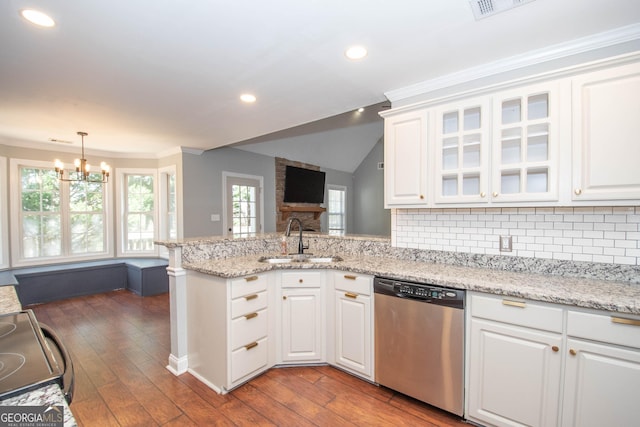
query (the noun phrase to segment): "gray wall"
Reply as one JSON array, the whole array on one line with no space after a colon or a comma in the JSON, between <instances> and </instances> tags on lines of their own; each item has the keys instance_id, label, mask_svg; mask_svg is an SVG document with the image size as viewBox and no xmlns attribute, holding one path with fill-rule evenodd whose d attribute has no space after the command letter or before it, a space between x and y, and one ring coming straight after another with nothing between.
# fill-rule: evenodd
<instances>
[{"instance_id":1,"label":"gray wall","mask_svg":"<svg viewBox=\"0 0 640 427\"><path fill-rule=\"evenodd\" d=\"M378 170L378 163L384 161L384 143L382 137L354 172L353 180L354 184L352 210L354 214L353 220L354 226L350 228L350 233L389 236L391 232L391 217L389 209L384 209L384 170Z\"/></svg>"},{"instance_id":2,"label":"gray wall","mask_svg":"<svg viewBox=\"0 0 640 427\"><path fill-rule=\"evenodd\" d=\"M258 176L262 176L264 180L263 196L264 200L264 232L275 232L275 165L273 157L256 154L232 148L225 147L207 151L200 155L183 153L182 160L182 192L184 237L192 237L216 235L223 235L222 221L212 222L210 218L212 214L224 215L222 195L222 171Z\"/></svg>"}]
</instances>

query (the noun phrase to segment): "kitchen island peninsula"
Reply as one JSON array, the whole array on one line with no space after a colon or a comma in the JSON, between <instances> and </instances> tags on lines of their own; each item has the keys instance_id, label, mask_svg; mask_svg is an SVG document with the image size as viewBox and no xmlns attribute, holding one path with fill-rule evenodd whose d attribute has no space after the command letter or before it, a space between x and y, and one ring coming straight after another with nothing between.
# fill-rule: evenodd
<instances>
[{"instance_id":1,"label":"kitchen island peninsula","mask_svg":"<svg viewBox=\"0 0 640 427\"><path fill-rule=\"evenodd\" d=\"M483 408L477 391L483 387L480 373L488 374L492 365L489 356L481 352L482 360L470 355L470 348L478 349L478 341L488 342L482 350L493 344L486 336L508 336L512 331L487 332L494 325L515 325L520 342L524 332L534 331L536 352L527 347L528 363L538 363L548 370L548 358L556 355L552 371L543 373L514 364L515 372L531 372L531 378L544 378L566 369L567 381L571 381L574 348L568 349L565 343L586 339L601 341L612 335L620 339L606 344L624 348L627 366L640 367L640 268L631 266L444 252L392 247L389 239L366 236L331 236L305 232L303 238L310 248L304 262L279 254L281 235L273 233L246 238L216 237L156 242L170 250L169 274L171 309L171 352L168 369L177 375L189 371L216 391L225 393L272 367L290 364L328 363L371 382L376 382L373 370L373 277L378 276L465 290L468 294L465 319L465 369L466 397L465 418L487 425L500 425L510 415L500 413L504 408ZM541 423L567 416L560 403L576 405L580 398L572 395L572 384L561 385L544 380L537 385L544 398L531 404L524 422ZM540 342L535 331L553 331L553 340ZM344 321L343 307L353 307L348 321ZM341 304L340 298L347 297L350 305ZM293 236L287 247L297 247ZM624 400L613 410L624 409ZM358 343L355 350L344 343ZM637 390L624 390L633 397ZM505 389L512 387L506 379ZM593 330L595 337L587 336Z\"/></svg>"}]
</instances>

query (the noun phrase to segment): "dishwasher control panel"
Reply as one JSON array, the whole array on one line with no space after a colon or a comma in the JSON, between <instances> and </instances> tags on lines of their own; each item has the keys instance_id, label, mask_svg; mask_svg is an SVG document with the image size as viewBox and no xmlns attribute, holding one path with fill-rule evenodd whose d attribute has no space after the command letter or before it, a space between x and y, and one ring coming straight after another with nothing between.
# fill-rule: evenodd
<instances>
[{"instance_id":1,"label":"dishwasher control panel","mask_svg":"<svg viewBox=\"0 0 640 427\"><path fill-rule=\"evenodd\" d=\"M460 308L464 307L465 290L445 288L438 286L428 284L424 284L377 277L374 281L374 292L404 298L409 298L429 303Z\"/></svg>"}]
</instances>

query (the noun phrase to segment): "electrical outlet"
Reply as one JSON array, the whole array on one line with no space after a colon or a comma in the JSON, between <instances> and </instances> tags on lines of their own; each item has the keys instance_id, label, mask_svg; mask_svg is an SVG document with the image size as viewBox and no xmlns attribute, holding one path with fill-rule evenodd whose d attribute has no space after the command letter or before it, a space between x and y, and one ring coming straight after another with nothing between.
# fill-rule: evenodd
<instances>
[{"instance_id":1,"label":"electrical outlet","mask_svg":"<svg viewBox=\"0 0 640 427\"><path fill-rule=\"evenodd\" d=\"M499 250L502 252L511 252L512 250L512 236L500 236Z\"/></svg>"}]
</instances>

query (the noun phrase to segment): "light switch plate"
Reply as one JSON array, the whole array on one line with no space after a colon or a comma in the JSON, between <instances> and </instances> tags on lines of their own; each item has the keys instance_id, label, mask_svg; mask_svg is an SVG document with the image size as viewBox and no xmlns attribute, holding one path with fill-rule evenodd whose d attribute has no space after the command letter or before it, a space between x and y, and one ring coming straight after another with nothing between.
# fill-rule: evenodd
<instances>
[{"instance_id":1,"label":"light switch plate","mask_svg":"<svg viewBox=\"0 0 640 427\"><path fill-rule=\"evenodd\" d=\"M511 252L512 250L512 236L500 236L499 250L502 252Z\"/></svg>"}]
</instances>

